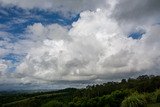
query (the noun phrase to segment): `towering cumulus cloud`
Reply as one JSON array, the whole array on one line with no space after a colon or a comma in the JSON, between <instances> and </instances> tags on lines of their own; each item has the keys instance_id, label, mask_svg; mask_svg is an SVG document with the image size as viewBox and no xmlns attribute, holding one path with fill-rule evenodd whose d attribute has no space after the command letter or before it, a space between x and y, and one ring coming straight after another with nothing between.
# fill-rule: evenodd
<instances>
[{"instance_id":1,"label":"towering cumulus cloud","mask_svg":"<svg viewBox=\"0 0 160 107\"><path fill-rule=\"evenodd\" d=\"M68 11L73 11L80 12L80 17L76 22L72 23L71 27L54 24L45 25L41 23L35 23L32 25L27 26L26 30L24 35L29 38L20 42L23 44L21 48L28 50L28 51L25 57L16 67L15 72L11 73L6 76L11 77L16 81L13 82L28 83L44 83L51 82L68 81L72 82L79 81L89 81L94 82L115 79L127 78L130 77L143 74L160 74L160 28L159 22L157 13L158 6L156 4L155 8L151 5L158 3L158 0L143 0L141 1L137 0L129 2L131 0L106 0L108 1L103 0L101 1L93 0L90 5L87 1L80 2L85 5L81 7L76 7L80 1L76 0L76 5L72 4L65 4L64 0L59 0L62 2L58 2L55 0L56 4L51 2L53 1L47 0L45 5L42 6L42 8L53 9L60 9L56 3L61 3L65 6L61 9L62 13L64 8ZM25 8L32 8L36 7L41 6L41 0L36 0L31 4L26 0L18 2L18 0L13 1L11 0L1 0L3 3L3 5L10 4L19 6ZM1 61L0 64L0 75L4 77L3 71L4 71L6 65ZM142 37L136 39L132 38L131 34L134 35L138 34ZM140 9L141 14L138 13L139 9ZM151 18L149 20L146 16ZM141 7L140 4L144 4ZM131 3L133 5L130 7ZM23 3L27 2L27 4ZM103 5L105 2L105 6Z\"/></svg>"}]
</instances>

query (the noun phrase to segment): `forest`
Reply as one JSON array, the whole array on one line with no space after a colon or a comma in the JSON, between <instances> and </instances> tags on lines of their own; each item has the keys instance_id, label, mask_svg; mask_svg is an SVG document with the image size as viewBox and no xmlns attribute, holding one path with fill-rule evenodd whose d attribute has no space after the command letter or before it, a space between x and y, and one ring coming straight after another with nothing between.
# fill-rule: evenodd
<instances>
[{"instance_id":1,"label":"forest","mask_svg":"<svg viewBox=\"0 0 160 107\"><path fill-rule=\"evenodd\" d=\"M70 88L54 91L41 92L31 93L6 92L0 92L0 106L3 107L160 107L160 76L156 76L152 75L148 76L149 75L143 75L136 78L123 79L119 82L115 82L113 81L101 84L85 86L87 87L79 89L74 88Z\"/></svg>"}]
</instances>

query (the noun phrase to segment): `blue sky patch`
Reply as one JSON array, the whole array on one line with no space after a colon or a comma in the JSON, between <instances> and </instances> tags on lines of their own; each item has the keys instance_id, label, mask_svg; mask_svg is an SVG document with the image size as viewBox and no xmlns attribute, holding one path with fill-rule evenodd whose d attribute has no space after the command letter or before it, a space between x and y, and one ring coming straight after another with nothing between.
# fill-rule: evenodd
<instances>
[{"instance_id":1,"label":"blue sky patch","mask_svg":"<svg viewBox=\"0 0 160 107\"><path fill-rule=\"evenodd\" d=\"M145 32L135 32L131 33L128 37L131 37L133 39L141 39L144 33Z\"/></svg>"},{"instance_id":2,"label":"blue sky patch","mask_svg":"<svg viewBox=\"0 0 160 107\"><path fill-rule=\"evenodd\" d=\"M22 55L11 53L10 53L6 55L1 59L3 59L7 61L11 61L13 63L17 63L21 61L24 57L26 55Z\"/></svg>"},{"instance_id":3,"label":"blue sky patch","mask_svg":"<svg viewBox=\"0 0 160 107\"><path fill-rule=\"evenodd\" d=\"M76 15L72 17L66 17L57 12L48 12L44 10L34 9L30 10L26 10L21 8L15 7L17 6L12 7L8 7L6 8L2 6L0 6L0 24L5 26L1 26L1 27L0 31L4 31L17 35L15 34L20 34L24 32L26 27L35 23L43 23L41 24L46 25L55 23L59 24L63 26L67 26L72 24L73 22L78 20L79 16L79 14Z\"/></svg>"}]
</instances>

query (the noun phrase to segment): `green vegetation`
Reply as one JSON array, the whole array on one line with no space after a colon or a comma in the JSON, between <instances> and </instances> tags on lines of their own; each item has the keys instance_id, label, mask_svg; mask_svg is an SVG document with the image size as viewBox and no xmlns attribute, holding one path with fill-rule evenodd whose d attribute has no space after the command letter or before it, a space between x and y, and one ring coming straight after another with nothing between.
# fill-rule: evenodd
<instances>
[{"instance_id":1,"label":"green vegetation","mask_svg":"<svg viewBox=\"0 0 160 107\"><path fill-rule=\"evenodd\" d=\"M140 76L136 79L130 78L128 80L124 79L123 78L121 82L110 82L98 85L87 86L86 88L80 89L69 88L67 89L56 91L47 92L29 93L13 93L1 92L0 95L1 100L0 101L0 106L5 107L160 107L160 76L153 76L142 75L144 76Z\"/></svg>"},{"instance_id":2,"label":"green vegetation","mask_svg":"<svg viewBox=\"0 0 160 107\"><path fill-rule=\"evenodd\" d=\"M148 104L147 107L160 107L160 103L156 103L154 104Z\"/></svg>"},{"instance_id":3,"label":"green vegetation","mask_svg":"<svg viewBox=\"0 0 160 107\"><path fill-rule=\"evenodd\" d=\"M147 106L147 102L145 98L145 95L142 95L137 93L135 94L134 94L128 97L122 101L121 107L146 107Z\"/></svg>"}]
</instances>

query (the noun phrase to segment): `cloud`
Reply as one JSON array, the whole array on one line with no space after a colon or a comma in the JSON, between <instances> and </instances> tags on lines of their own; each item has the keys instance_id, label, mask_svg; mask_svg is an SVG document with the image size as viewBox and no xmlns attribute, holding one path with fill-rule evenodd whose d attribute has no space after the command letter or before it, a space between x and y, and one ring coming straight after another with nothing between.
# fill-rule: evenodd
<instances>
[{"instance_id":1,"label":"cloud","mask_svg":"<svg viewBox=\"0 0 160 107\"><path fill-rule=\"evenodd\" d=\"M18 54L25 53L27 50L26 51L22 49L23 46L23 48L28 47L24 45L26 45L26 42L24 42L28 40L21 40L17 37L10 33L6 32L0 31L0 52L1 50L0 54L0 58L1 58L6 55L10 53ZM27 45L29 45L28 43Z\"/></svg>"},{"instance_id":2,"label":"cloud","mask_svg":"<svg viewBox=\"0 0 160 107\"><path fill-rule=\"evenodd\" d=\"M43 26L41 23L37 23L35 24L27 27L27 35L31 37L32 40L37 41L43 40L46 39L50 39L48 40L52 39L53 41L53 39L58 40L65 39L69 39L69 37L67 33L68 32L67 27L63 27L57 24L52 24L47 26Z\"/></svg>"},{"instance_id":3,"label":"cloud","mask_svg":"<svg viewBox=\"0 0 160 107\"><path fill-rule=\"evenodd\" d=\"M23 62L17 67L16 75L21 78L21 82L28 83L36 83L66 81L90 81L94 82L106 80L111 79L122 78L126 78L129 76L133 76L137 74L157 74L159 69L160 59L159 51L160 46L159 42L160 38L159 34L160 28L158 25L151 25L143 28L146 32L141 39L136 39L128 38L128 36L124 35L123 31L116 20L111 18L109 10L99 9L96 11L86 11L81 13L78 21L72 24L72 28L69 30L56 24L50 25L45 26L39 23L33 25L28 27L27 31L34 39L32 40L37 40L32 46ZM59 37L59 33L61 33Z\"/></svg>"},{"instance_id":4,"label":"cloud","mask_svg":"<svg viewBox=\"0 0 160 107\"><path fill-rule=\"evenodd\" d=\"M160 66L160 42L159 44L160 36L160 26L157 24L153 24L153 20L156 18L156 14L152 16L155 17L148 23L144 23L147 19L143 16L151 16L152 13L148 13L140 14L139 19L127 17L124 17L125 21L121 18L127 9L123 10L121 6L124 3L129 3L125 0L121 3L120 1L114 2L109 1L110 7L102 8L98 5L92 6L84 9L88 9L80 13L80 17L77 22L73 23L71 28L70 28L56 24L45 25L41 23L35 23L32 25L27 26L24 34L23 34L26 38L22 40L18 40L13 46L14 50L13 52L22 53L26 53L26 55L22 61L18 64L14 73L8 73L6 77L11 77L14 81L9 81L7 82L26 83L63 83L70 82L68 83L78 82L76 83L83 82L102 82L107 80L111 80L131 77L132 76L144 74L159 74ZM32 8L42 5L40 1L37 5L35 0L31 6L29 2L28 7L27 4L23 6L22 4L27 1L16 2L12 1L3 1L4 3L17 5L24 8ZM129 37L128 32L143 32L142 37L138 39L134 39ZM128 16L133 10L133 16L137 14L135 11L136 5L139 1L132 1L134 7L127 10L129 11ZM72 3L62 6L61 11L65 8L69 9ZM9 40L5 39L6 43L4 45L10 49L12 44L7 44ZM146 20L142 23L138 23L141 18ZM146 0L143 5L148 6L148 1ZM45 7L45 4L43 8L49 9L51 7ZM88 3L88 1L84 1L84 3ZM80 2L79 0L74 2ZM139 8L143 9L143 6ZM150 10L154 12L154 9ZM76 7L77 4L73 5ZM95 8L92 10L93 6ZM115 13L120 13L116 15ZM120 20L122 22L120 25ZM85 8L81 8L82 10Z\"/></svg>"},{"instance_id":5,"label":"cloud","mask_svg":"<svg viewBox=\"0 0 160 107\"><path fill-rule=\"evenodd\" d=\"M115 6L114 10L112 14L112 17L116 19L123 29L128 28L125 30L127 33L132 31L134 28L142 26L142 27L147 25L155 24L159 23L159 19L160 15L159 16L160 6L160 1L158 0L140 0L142 1L136 0L131 1L129 0L121 0L120 2L119 0Z\"/></svg>"},{"instance_id":6,"label":"cloud","mask_svg":"<svg viewBox=\"0 0 160 107\"><path fill-rule=\"evenodd\" d=\"M7 69L7 65L6 65L4 60L0 60L0 70L2 75L2 72L6 70Z\"/></svg>"},{"instance_id":7,"label":"cloud","mask_svg":"<svg viewBox=\"0 0 160 107\"><path fill-rule=\"evenodd\" d=\"M3 7L4 6L8 5L10 6L14 5L25 9L32 9L36 8L41 9L50 10L56 12L62 12L62 14L75 13L80 13L81 11L88 10L95 10L97 8L105 8L109 6L106 0L97 1L97 0L68 0L67 2L64 0L35 0L34 1L30 0L22 0L24 1L20 0L0 0L0 1Z\"/></svg>"},{"instance_id":8,"label":"cloud","mask_svg":"<svg viewBox=\"0 0 160 107\"><path fill-rule=\"evenodd\" d=\"M136 0L132 1L126 0L122 0L118 2L115 8L115 12L114 14L117 18L125 21L126 20L138 20L143 21L143 19L149 19L151 17L158 16L160 15L156 13L159 13L160 9L160 2L159 0L155 0L149 1L151 0L141 0L143 1Z\"/></svg>"},{"instance_id":9,"label":"cloud","mask_svg":"<svg viewBox=\"0 0 160 107\"><path fill-rule=\"evenodd\" d=\"M8 81L10 78L10 77L8 73L8 67L12 65L13 64L9 61L3 60L1 58L0 63L0 78L1 76L0 80L0 84L6 83L10 82ZM8 77L9 77L9 78L8 79Z\"/></svg>"}]
</instances>

